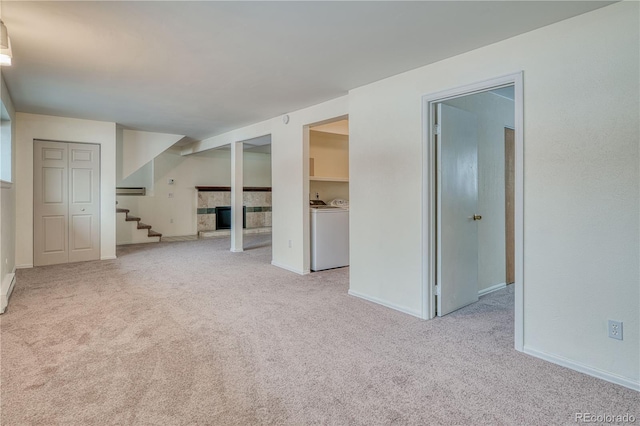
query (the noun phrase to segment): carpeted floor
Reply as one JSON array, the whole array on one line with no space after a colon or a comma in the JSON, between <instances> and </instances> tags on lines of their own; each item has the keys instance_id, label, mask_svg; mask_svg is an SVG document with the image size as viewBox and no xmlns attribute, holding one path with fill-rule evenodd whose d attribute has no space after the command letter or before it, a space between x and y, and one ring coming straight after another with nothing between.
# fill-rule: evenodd
<instances>
[{"instance_id":1,"label":"carpeted floor","mask_svg":"<svg viewBox=\"0 0 640 426\"><path fill-rule=\"evenodd\" d=\"M299 276L270 265L270 235L246 236L247 252L230 253L228 238L120 247L117 260L53 266L18 271L17 285L6 314L1 316L1 421L3 425L250 425L257 424L296 425L319 424L344 425L408 424L423 425L575 424L575 413L633 414L640 419L639 393L516 352L513 348L513 296L511 288L490 294L473 305L442 318L427 322L347 295L348 268Z\"/></svg>"}]
</instances>

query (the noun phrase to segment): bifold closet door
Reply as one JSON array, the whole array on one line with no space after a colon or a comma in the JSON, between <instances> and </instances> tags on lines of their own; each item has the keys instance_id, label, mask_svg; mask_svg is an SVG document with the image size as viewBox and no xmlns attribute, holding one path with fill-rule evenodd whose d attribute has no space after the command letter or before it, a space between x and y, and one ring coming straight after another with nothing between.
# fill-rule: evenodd
<instances>
[{"instance_id":1,"label":"bifold closet door","mask_svg":"<svg viewBox=\"0 0 640 426\"><path fill-rule=\"evenodd\" d=\"M100 258L100 215L100 199L99 195L100 171L99 146L92 144L73 144L69 143L69 262L96 260Z\"/></svg>"},{"instance_id":2,"label":"bifold closet door","mask_svg":"<svg viewBox=\"0 0 640 426\"><path fill-rule=\"evenodd\" d=\"M99 186L100 175L99 164L99 145L40 141L35 141L34 146L34 265L38 266L99 259L100 255Z\"/></svg>"},{"instance_id":3,"label":"bifold closet door","mask_svg":"<svg viewBox=\"0 0 640 426\"><path fill-rule=\"evenodd\" d=\"M68 147L66 143L37 141L34 145L34 265L38 266L62 263L68 263Z\"/></svg>"}]
</instances>

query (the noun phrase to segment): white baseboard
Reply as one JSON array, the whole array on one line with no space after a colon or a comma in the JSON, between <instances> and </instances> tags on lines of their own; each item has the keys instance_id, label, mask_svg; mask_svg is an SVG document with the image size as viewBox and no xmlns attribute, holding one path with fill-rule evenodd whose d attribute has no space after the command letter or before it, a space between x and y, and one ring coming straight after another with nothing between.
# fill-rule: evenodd
<instances>
[{"instance_id":1,"label":"white baseboard","mask_svg":"<svg viewBox=\"0 0 640 426\"><path fill-rule=\"evenodd\" d=\"M560 356L548 354L525 346L524 349L524 353L564 367L607 381L616 384L629 388L633 390L640 391L640 381L635 381L631 379L620 376L595 368L588 366Z\"/></svg>"},{"instance_id":2,"label":"white baseboard","mask_svg":"<svg viewBox=\"0 0 640 426\"><path fill-rule=\"evenodd\" d=\"M118 258L114 255L110 256L103 256L99 259L102 260L114 260Z\"/></svg>"},{"instance_id":3,"label":"white baseboard","mask_svg":"<svg viewBox=\"0 0 640 426\"><path fill-rule=\"evenodd\" d=\"M11 273L7 274L2 285L2 289L7 288L6 292L3 290L2 294L0 294L0 314L4 313L8 304L10 297L15 286L16 281L15 274L15 270ZM6 285L5 282L9 282Z\"/></svg>"},{"instance_id":4,"label":"white baseboard","mask_svg":"<svg viewBox=\"0 0 640 426\"><path fill-rule=\"evenodd\" d=\"M478 297L480 297L498 290L500 290L506 287L506 283L500 283L479 291L478 293Z\"/></svg>"},{"instance_id":5,"label":"white baseboard","mask_svg":"<svg viewBox=\"0 0 640 426\"><path fill-rule=\"evenodd\" d=\"M310 273L310 269L305 271L296 269L289 266L278 263L279 262L272 261L271 263L272 265L282 269L289 270L287 271L293 272L299 275L305 275Z\"/></svg>"},{"instance_id":6,"label":"white baseboard","mask_svg":"<svg viewBox=\"0 0 640 426\"><path fill-rule=\"evenodd\" d=\"M32 268L35 266L32 264L23 264L19 265L17 265L16 264L15 269L27 269Z\"/></svg>"},{"instance_id":7,"label":"white baseboard","mask_svg":"<svg viewBox=\"0 0 640 426\"><path fill-rule=\"evenodd\" d=\"M383 306L396 310L415 317L422 318L422 314L420 310L414 310L407 307L388 302L373 296L366 295L353 290L349 289L348 294L352 296L360 298Z\"/></svg>"}]
</instances>

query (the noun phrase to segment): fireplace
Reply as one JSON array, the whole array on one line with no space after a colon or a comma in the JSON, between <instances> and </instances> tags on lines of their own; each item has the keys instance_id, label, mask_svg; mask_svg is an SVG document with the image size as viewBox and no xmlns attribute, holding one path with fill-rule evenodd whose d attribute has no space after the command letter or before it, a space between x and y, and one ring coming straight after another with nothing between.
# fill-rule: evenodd
<instances>
[{"instance_id":1,"label":"fireplace","mask_svg":"<svg viewBox=\"0 0 640 426\"><path fill-rule=\"evenodd\" d=\"M216 208L216 230L225 229L231 229L231 206L220 206ZM243 206L243 228L246 228L246 206Z\"/></svg>"}]
</instances>

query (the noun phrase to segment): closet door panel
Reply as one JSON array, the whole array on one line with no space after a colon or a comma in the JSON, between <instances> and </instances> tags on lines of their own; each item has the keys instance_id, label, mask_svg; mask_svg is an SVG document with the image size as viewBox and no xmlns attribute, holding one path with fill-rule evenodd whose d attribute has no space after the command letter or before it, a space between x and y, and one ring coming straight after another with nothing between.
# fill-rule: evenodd
<instances>
[{"instance_id":1,"label":"closet door panel","mask_svg":"<svg viewBox=\"0 0 640 426\"><path fill-rule=\"evenodd\" d=\"M35 141L34 146L34 265L39 266L62 263L66 263L68 259L68 147L66 143L43 141Z\"/></svg>"},{"instance_id":2,"label":"closet door panel","mask_svg":"<svg viewBox=\"0 0 640 426\"><path fill-rule=\"evenodd\" d=\"M69 262L96 260L100 258L100 152L99 146L90 144L69 144L69 214L70 218L69 227Z\"/></svg>"}]
</instances>

